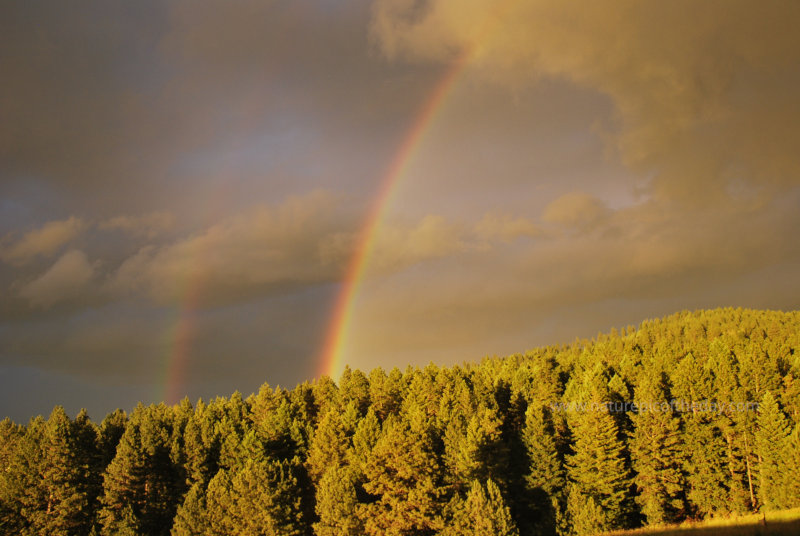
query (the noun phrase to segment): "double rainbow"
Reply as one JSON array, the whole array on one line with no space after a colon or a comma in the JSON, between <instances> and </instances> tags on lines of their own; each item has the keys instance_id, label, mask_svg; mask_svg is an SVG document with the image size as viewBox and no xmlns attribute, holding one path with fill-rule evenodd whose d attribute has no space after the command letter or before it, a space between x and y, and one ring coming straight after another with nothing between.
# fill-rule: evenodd
<instances>
[{"instance_id":1,"label":"double rainbow","mask_svg":"<svg viewBox=\"0 0 800 536\"><path fill-rule=\"evenodd\" d=\"M355 252L351 258L335 302L319 359L318 374L336 378L340 375L346 362L345 347L352 322L356 300L388 206L409 166L460 77L473 59L477 50L476 46L468 47L444 72L421 107L382 179L373 202L369 208L357 238ZM190 345L194 329L194 316L205 277L199 270L186 284L176 319L168 336L169 351L164 372L163 399L170 403L176 403L182 389L190 352ZM509 9L517 0L496 2L474 44L485 43Z\"/></svg>"}]
</instances>

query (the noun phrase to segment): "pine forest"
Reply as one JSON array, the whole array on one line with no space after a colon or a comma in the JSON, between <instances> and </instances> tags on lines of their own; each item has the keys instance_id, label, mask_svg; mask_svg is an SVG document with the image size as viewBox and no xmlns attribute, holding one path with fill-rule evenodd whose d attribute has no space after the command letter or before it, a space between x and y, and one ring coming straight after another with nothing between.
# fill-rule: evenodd
<instances>
[{"instance_id":1,"label":"pine forest","mask_svg":"<svg viewBox=\"0 0 800 536\"><path fill-rule=\"evenodd\" d=\"M800 506L800 313L733 309L681 313L567 344L460 366L361 371L346 369L339 379L324 377L289 390L265 384L256 394L177 404L140 405L127 412L119 409L96 422L83 411L73 418L60 407L23 425L7 420L0 422L0 532L11 535L226 535L335 536L576 535Z\"/></svg>"}]
</instances>

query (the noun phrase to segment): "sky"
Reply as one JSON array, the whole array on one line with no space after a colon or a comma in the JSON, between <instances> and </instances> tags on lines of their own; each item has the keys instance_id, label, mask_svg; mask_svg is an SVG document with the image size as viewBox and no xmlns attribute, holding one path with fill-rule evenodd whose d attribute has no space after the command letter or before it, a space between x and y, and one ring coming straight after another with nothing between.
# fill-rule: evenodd
<instances>
[{"instance_id":1,"label":"sky","mask_svg":"<svg viewBox=\"0 0 800 536\"><path fill-rule=\"evenodd\" d=\"M732 306L789 310L800 306L800 68L800 5L796 2L622 0L614 3L553 0L395 0L83 1L69 4L53 1L3 2L0 12L0 414L22 422L61 403L71 414L84 407L98 420L117 407L254 392L264 382L289 388L327 373L337 377L345 363L365 371L431 363L449 365L571 341L686 309Z\"/></svg>"}]
</instances>

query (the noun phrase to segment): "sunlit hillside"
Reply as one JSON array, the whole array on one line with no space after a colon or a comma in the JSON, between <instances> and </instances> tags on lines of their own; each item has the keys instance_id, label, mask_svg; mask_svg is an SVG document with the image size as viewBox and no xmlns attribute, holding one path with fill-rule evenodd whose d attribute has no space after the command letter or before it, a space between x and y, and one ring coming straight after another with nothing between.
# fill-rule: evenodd
<instances>
[{"instance_id":1,"label":"sunlit hillside","mask_svg":"<svg viewBox=\"0 0 800 536\"><path fill-rule=\"evenodd\" d=\"M720 309L681 313L585 340L461 366L362 371L348 369L337 381L323 377L288 390L264 385L256 394L166 405L138 406L129 412L119 410L96 422L83 412L72 419L59 407L20 426L7 419L0 424L0 521L3 534L192 534L347 535L586 534L654 525L654 535L670 524L800 507L800 312ZM685 534L707 534L712 525L700 525ZM752 534L725 528L724 534Z\"/></svg>"}]
</instances>

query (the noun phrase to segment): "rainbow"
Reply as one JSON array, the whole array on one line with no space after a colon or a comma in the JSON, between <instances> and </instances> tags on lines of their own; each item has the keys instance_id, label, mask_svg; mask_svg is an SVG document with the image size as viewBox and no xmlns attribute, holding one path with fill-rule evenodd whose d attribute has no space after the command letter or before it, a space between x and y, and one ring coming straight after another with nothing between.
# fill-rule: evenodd
<instances>
[{"instance_id":1,"label":"rainbow","mask_svg":"<svg viewBox=\"0 0 800 536\"><path fill-rule=\"evenodd\" d=\"M194 266L184 277L179 292L178 305L175 309L173 319L169 324L169 328L165 334L165 342L167 349L167 356L160 374L161 380L157 385L156 399L171 405L177 403L187 394L184 392L186 372L191 354L192 344L195 335L198 310L201 306L201 298L203 289L208 279L206 271L202 268L204 256L208 253L207 248L201 248L194 252Z\"/></svg>"},{"instance_id":2,"label":"rainbow","mask_svg":"<svg viewBox=\"0 0 800 536\"><path fill-rule=\"evenodd\" d=\"M185 383L185 375L191 349L191 344L194 333L196 310L199 304L202 277L195 272L188 280L183 291L183 298L180 306L176 313L176 319L172 324L172 328L167 334L167 343L169 347L169 354L160 384L161 393L156 400L162 400L168 404L175 404L183 397L182 388Z\"/></svg>"},{"instance_id":3,"label":"rainbow","mask_svg":"<svg viewBox=\"0 0 800 536\"><path fill-rule=\"evenodd\" d=\"M466 48L444 72L421 107L380 182L374 201L370 206L357 237L355 251L347 267L340 290L337 295L319 359L319 375L338 377L345 366L344 346L352 321L355 301L365 274L385 212L401 180L459 78L476 55L477 46ZM167 334L168 354L162 374L160 399L172 404L178 402L183 387L195 327L196 313L207 274L198 269L186 279L175 320ZM484 43L489 35L497 28L502 16L516 0L505 2L498 1L474 43Z\"/></svg>"},{"instance_id":4,"label":"rainbow","mask_svg":"<svg viewBox=\"0 0 800 536\"><path fill-rule=\"evenodd\" d=\"M204 291L209 281L210 273L205 267L213 252L210 244L201 240L191 251L188 267L177 279L178 294L172 320L168 325L164 338L166 357L160 372L160 380L156 385L155 400L175 405L185 396L186 374L190 361L193 341L196 333L198 314L203 305ZM232 189L220 188L207 201L206 212L208 225L217 220L231 196Z\"/></svg>"},{"instance_id":5,"label":"rainbow","mask_svg":"<svg viewBox=\"0 0 800 536\"><path fill-rule=\"evenodd\" d=\"M464 70L475 58L481 44L487 43L489 39L501 26L503 20L519 0L498 1L484 18L484 22L472 42L446 70L422 106L390 164L380 184L375 200L369 208L356 242L355 252L350 261L333 308L332 318L327 331L319 360L319 374L335 378L341 374L345 364L344 347L353 317L355 299L359 291L383 218L385 210L418 149Z\"/></svg>"},{"instance_id":6,"label":"rainbow","mask_svg":"<svg viewBox=\"0 0 800 536\"><path fill-rule=\"evenodd\" d=\"M437 83L424 103L394 156L380 184L376 197L369 209L356 241L355 253L351 258L333 308L332 320L329 325L321 354L319 374L335 378L340 375L345 365L344 346L352 321L355 300L361 284L383 220L385 209L389 204L401 180L430 128L462 73L471 60L474 50L467 50L449 66Z\"/></svg>"}]
</instances>

